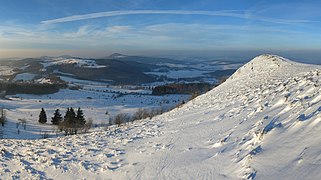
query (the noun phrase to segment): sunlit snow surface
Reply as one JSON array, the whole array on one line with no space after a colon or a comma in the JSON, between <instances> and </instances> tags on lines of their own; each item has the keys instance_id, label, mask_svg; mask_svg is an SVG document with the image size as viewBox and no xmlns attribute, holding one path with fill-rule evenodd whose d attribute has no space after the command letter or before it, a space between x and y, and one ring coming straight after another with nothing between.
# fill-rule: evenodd
<instances>
[{"instance_id":1,"label":"sunlit snow surface","mask_svg":"<svg viewBox=\"0 0 321 180\"><path fill-rule=\"evenodd\" d=\"M5 139L0 141L0 179L22 178L39 179L110 179L252 179L316 179L321 177L321 138L319 138L321 130L320 124L321 118L321 66L299 64L277 56L263 55L254 59L242 67L224 83L211 91L189 102L182 107L149 120L137 121L119 128L112 127L108 130L95 129L95 133L41 140L17 140Z\"/></svg>"},{"instance_id":2,"label":"sunlit snow surface","mask_svg":"<svg viewBox=\"0 0 321 180\"><path fill-rule=\"evenodd\" d=\"M89 60L74 58L57 57L55 58L50 58L41 64L46 68L50 66L57 65L67 64L71 64L75 65L79 67L90 68L100 68L107 67L102 65L97 65L95 61L96 60Z\"/></svg>"}]
</instances>

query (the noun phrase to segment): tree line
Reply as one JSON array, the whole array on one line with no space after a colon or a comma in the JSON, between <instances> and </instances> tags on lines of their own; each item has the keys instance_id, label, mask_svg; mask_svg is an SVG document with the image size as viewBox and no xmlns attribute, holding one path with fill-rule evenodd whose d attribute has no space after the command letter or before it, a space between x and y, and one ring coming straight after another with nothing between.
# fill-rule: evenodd
<instances>
[{"instance_id":1,"label":"tree line","mask_svg":"<svg viewBox=\"0 0 321 180\"><path fill-rule=\"evenodd\" d=\"M152 94L155 95L174 94L192 94L194 93L201 94L208 91L213 88L213 85L212 85L208 83L189 83L187 84L169 84L157 86L153 89Z\"/></svg>"},{"instance_id":2,"label":"tree line","mask_svg":"<svg viewBox=\"0 0 321 180\"><path fill-rule=\"evenodd\" d=\"M3 91L7 93L5 95L24 94L50 94L58 92L60 88L64 88L67 86L64 84L40 84L30 83L16 82L18 83L12 82L0 82L0 91Z\"/></svg>"}]
</instances>

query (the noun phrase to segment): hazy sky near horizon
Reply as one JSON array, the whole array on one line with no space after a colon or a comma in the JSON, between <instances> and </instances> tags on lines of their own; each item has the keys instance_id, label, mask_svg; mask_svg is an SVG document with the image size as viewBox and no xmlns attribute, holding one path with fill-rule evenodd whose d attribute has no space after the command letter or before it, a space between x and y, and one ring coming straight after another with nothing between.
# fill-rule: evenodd
<instances>
[{"instance_id":1,"label":"hazy sky near horizon","mask_svg":"<svg viewBox=\"0 0 321 180\"><path fill-rule=\"evenodd\" d=\"M192 55L199 55L206 51L208 55L215 54L228 55L233 52L238 56L237 52L266 52L270 53L279 52L291 52L295 53L302 52L319 52L321 45L321 1L287 0L283 1L269 0L187 0L173 0L169 1L161 0L81 0L30 0L26 1L16 0L0 0L0 58L66 54L82 56L102 57L114 52L133 54L183 54L187 52Z\"/></svg>"}]
</instances>

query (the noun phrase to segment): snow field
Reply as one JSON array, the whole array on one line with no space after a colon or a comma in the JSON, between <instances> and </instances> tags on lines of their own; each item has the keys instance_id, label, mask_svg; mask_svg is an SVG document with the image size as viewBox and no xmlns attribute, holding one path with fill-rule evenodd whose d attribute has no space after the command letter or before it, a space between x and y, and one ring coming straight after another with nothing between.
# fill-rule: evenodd
<instances>
[{"instance_id":1,"label":"snow field","mask_svg":"<svg viewBox=\"0 0 321 180\"><path fill-rule=\"evenodd\" d=\"M139 121L119 127L112 127L108 130L103 129L87 134L39 140L18 140L6 139L0 140L2 146L0 162L1 173L0 178L6 179L10 178L69 179L81 178L88 179L256 179L313 179L321 177L320 165L321 161L321 140L319 136L321 129L321 88L321 66L300 64L274 55L263 55L254 59L242 67L224 83L207 93L196 98L179 108L153 118Z\"/></svg>"}]
</instances>

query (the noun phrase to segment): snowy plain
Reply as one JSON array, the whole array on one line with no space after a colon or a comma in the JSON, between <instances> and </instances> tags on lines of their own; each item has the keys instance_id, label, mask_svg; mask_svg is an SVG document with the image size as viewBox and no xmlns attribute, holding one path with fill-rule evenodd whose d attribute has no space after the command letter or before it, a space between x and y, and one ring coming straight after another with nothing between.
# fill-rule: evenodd
<instances>
[{"instance_id":1,"label":"snowy plain","mask_svg":"<svg viewBox=\"0 0 321 180\"><path fill-rule=\"evenodd\" d=\"M180 107L151 119L145 119L118 127L112 126L108 130L96 128L92 133L63 137L35 140L27 140L5 139L0 140L0 179L173 179L316 179L321 177L321 141L319 137L321 129L321 66L300 64L278 56L270 55L261 55L244 65L224 83L205 94L200 96ZM79 103L82 99L74 98L76 102L69 103Z\"/></svg>"},{"instance_id":2,"label":"snowy plain","mask_svg":"<svg viewBox=\"0 0 321 180\"><path fill-rule=\"evenodd\" d=\"M188 99L191 95L178 94L158 96L152 95L152 90L148 89L136 89L130 86L126 87L118 86L112 86L107 83L98 82L86 80L81 80L70 77L60 76L64 81L68 82L70 86L79 86L82 88L77 90L66 89L62 89L58 92L53 94L37 95L27 94L7 95L6 98L0 100L1 107L6 108L7 122L4 128L0 127L0 136L7 139L37 139L42 137L41 132L45 132L52 136L56 136L57 126L51 125L51 118L54 112L58 108L63 116L67 108L72 107L76 110L79 106L84 112L85 118L93 120L94 126L108 125L109 119L120 113L125 113L130 115L134 113L140 108L151 110L152 109L160 109L167 110L172 108L183 101ZM47 124L41 126L38 122L38 118L41 108L44 108L47 114ZM22 126L18 125L22 120L27 121L27 127L25 130Z\"/></svg>"}]
</instances>

